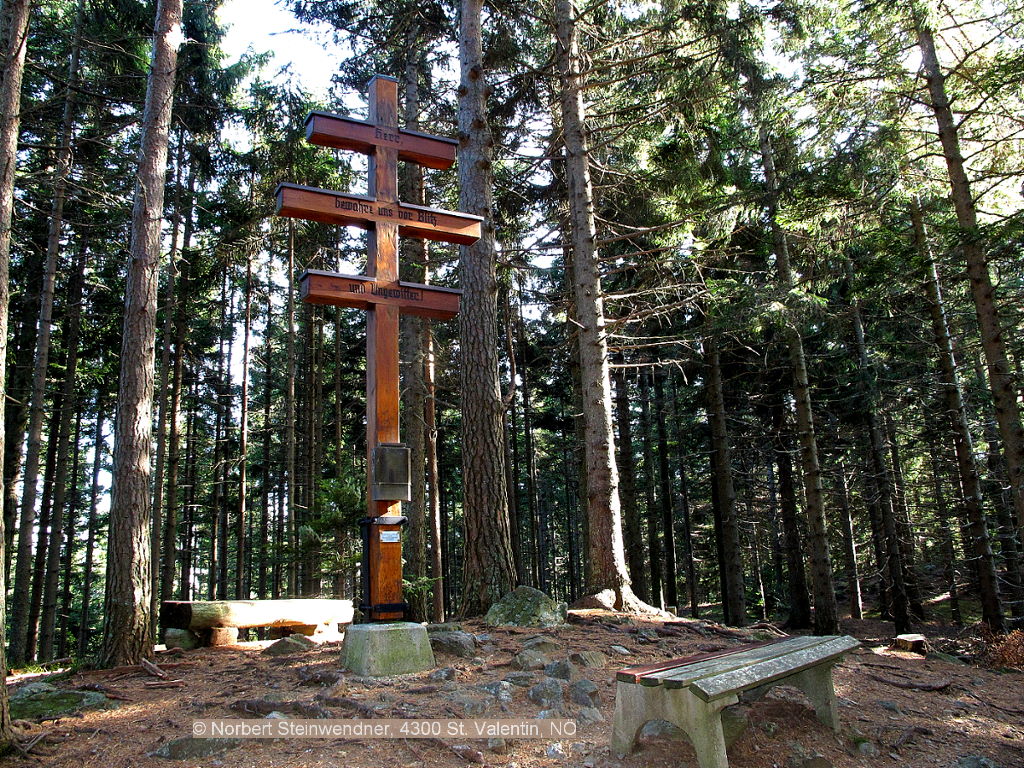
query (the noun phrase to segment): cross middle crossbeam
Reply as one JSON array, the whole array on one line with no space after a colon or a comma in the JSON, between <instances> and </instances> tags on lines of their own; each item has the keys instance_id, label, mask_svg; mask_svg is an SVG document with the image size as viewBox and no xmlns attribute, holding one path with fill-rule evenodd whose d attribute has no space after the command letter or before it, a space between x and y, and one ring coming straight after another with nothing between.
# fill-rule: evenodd
<instances>
[{"instance_id":1,"label":"cross middle crossbeam","mask_svg":"<svg viewBox=\"0 0 1024 768\"><path fill-rule=\"evenodd\" d=\"M315 221L323 223L372 229L380 223L397 223L399 235L470 245L480 238L482 218L472 215L398 202L383 202L370 197L281 182L277 190L277 215Z\"/></svg>"}]
</instances>

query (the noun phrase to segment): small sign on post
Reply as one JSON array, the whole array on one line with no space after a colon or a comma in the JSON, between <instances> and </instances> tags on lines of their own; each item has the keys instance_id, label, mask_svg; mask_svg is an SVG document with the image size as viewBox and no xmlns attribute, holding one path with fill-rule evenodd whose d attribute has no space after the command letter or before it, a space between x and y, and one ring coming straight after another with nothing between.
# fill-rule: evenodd
<instances>
[{"instance_id":1,"label":"small sign on post","mask_svg":"<svg viewBox=\"0 0 1024 768\"><path fill-rule=\"evenodd\" d=\"M397 161L402 160L437 169L447 169L454 163L457 141L398 127L397 80L377 75L369 82L369 121L362 121L322 112L312 112L306 122L307 140L314 144L369 154L369 194L365 196L282 183L276 193L278 215L370 230L366 275L350 275L310 270L301 277L301 294L304 302L362 309L367 313L367 516L361 522L363 533L363 613L370 621L390 621L403 618L408 607L402 596L401 527L407 519L401 515L401 501L410 499L409 449L399 442L399 319L400 313L447 321L459 313L461 291L398 280L398 237L416 237L467 245L480 239L482 218L473 215L409 204L398 201Z\"/></svg>"}]
</instances>

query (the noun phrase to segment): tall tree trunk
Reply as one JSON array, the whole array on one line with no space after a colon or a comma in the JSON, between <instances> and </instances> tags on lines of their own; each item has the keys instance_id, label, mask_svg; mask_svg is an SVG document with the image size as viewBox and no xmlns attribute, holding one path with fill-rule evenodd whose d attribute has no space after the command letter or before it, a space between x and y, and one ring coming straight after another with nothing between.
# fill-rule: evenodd
<instances>
[{"instance_id":1,"label":"tall tree trunk","mask_svg":"<svg viewBox=\"0 0 1024 768\"><path fill-rule=\"evenodd\" d=\"M73 439L73 453L71 473L71 487L72 493L64 536L65 544L62 562L60 619L58 629L56 656L62 658L68 655L68 642L71 619L73 592L73 569L77 547L77 535L79 523L79 485L81 458L81 438L83 415L83 408L79 405L76 415L76 421Z\"/></svg>"},{"instance_id":2,"label":"tall tree trunk","mask_svg":"<svg viewBox=\"0 0 1024 768\"><path fill-rule=\"evenodd\" d=\"M861 587L857 556L855 535L850 507L849 490L845 463L840 461L837 474L837 486L839 502L840 521L845 559L845 566L851 618L857 620L863 619Z\"/></svg>"},{"instance_id":3,"label":"tall tree trunk","mask_svg":"<svg viewBox=\"0 0 1024 768\"><path fill-rule=\"evenodd\" d=\"M936 536L940 543L943 571L949 595L950 615L953 624L960 627L963 623L956 577L956 558L953 540L953 530L943 486L937 447L933 441L931 448L931 468L937 529Z\"/></svg>"},{"instance_id":4,"label":"tall tree trunk","mask_svg":"<svg viewBox=\"0 0 1024 768\"><path fill-rule=\"evenodd\" d=\"M443 622L445 618L444 585L444 562L442 558L442 513L440 499L437 444L435 366L432 328L428 324L423 335L423 349L425 394L424 405L425 456L431 561L430 576L432 580L432 609L434 622Z\"/></svg>"},{"instance_id":5,"label":"tall tree trunk","mask_svg":"<svg viewBox=\"0 0 1024 768\"><path fill-rule=\"evenodd\" d=\"M907 565L904 558L904 549L901 545L897 517L899 512L893 486L893 476L886 460L884 440L876 410L878 397L869 363L859 300L855 299L851 303L851 318L858 364L861 374L858 381L863 410L861 415L869 437L872 468L872 479L877 495L886 545L886 559L889 574L888 587L889 606L897 633L907 632L911 626L911 602L907 582ZM853 264L848 260L845 266L848 280L853 278Z\"/></svg>"},{"instance_id":6,"label":"tall tree trunk","mask_svg":"<svg viewBox=\"0 0 1024 768\"><path fill-rule=\"evenodd\" d=\"M662 570L662 554L657 515L656 482L652 441L652 420L650 410L650 377L644 370L639 377L639 384L641 447L643 464L645 508L648 560L646 565L650 582L650 595L649 604L659 607L663 605Z\"/></svg>"},{"instance_id":7,"label":"tall tree trunk","mask_svg":"<svg viewBox=\"0 0 1024 768\"><path fill-rule=\"evenodd\" d=\"M655 396L656 423L661 511L661 521L664 555L664 573L665 599L668 606L672 606L674 610L678 610L678 593L675 545L674 495L671 485L671 476L669 470L669 454L666 422L668 418L664 387L664 379L666 374L662 371L655 371L652 376Z\"/></svg>"},{"instance_id":8,"label":"tall tree trunk","mask_svg":"<svg viewBox=\"0 0 1024 768\"><path fill-rule=\"evenodd\" d=\"M586 558L590 578L585 590L589 595L611 589L615 596L615 608L625 610L643 610L647 608L632 592L625 560L612 417L610 377L602 291L596 242L593 193L591 188L585 109L583 101L579 42L575 21L577 12L573 0L555 0L554 8L556 23L556 64L561 80L559 92L564 141L571 227L573 275L585 434L584 446L586 475L588 535Z\"/></svg>"},{"instance_id":9,"label":"tall tree trunk","mask_svg":"<svg viewBox=\"0 0 1024 768\"><path fill-rule=\"evenodd\" d=\"M83 242L77 254L68 291L67 327L65 331L66 354L64 379L55 437L57 444L48 554L43 594L38 659L46 661L53 659L53 653L61 562L65 503L69 462L68 455L72 447L69 443L72 416L78 412L76 377L81 320L83 284L87 248ZM72 473L72 489L77 479Z\"/></svg>"},{"instance_id":10,"label":"tall tree trunk","mask_svg":"<svg viewBox=\"0 0 1024 768\"><path fill-rule=\"evenodd\" d=\"M98 508L101 469L104 449L103 426L105 415L105 404L102 391L98 391L96 398L96 419L93 445L94 453L92 471L87 536L82 584L82 594L80 616L80 625L77 648L79 658L87 654L90 638L90 610L92 593L94 556L98 525Z\"/></svg>"},{"instance_id":11,"label":"tall tree trunk","mask_svg":"<svg viewBox=\"0 0 1024 768\"><path fill-rule=\"evenodd\" d=\"M897 528L904 582L911 614L915 619L923 621L925 617L923 603L918 585L915 556L915 538L910 517L910 509L906 499L904 478L897 434L890 417L887 415L883 418L893 471L893 480L894 498L893 509Z\"/></svg>"},{"instance_id":12,"label":"tall tree trunk","mask_svg":"<svg viewBox=\"0 0 1024 768\"><path fill-rule=\"evenodd\" d=\"M244 297L244 308L242 370L242 378L240 399L239 454L239 477L238 481L239 495L236 523L236 542L235 595L236 599L249 599L249 570L247 566L247 549L246 534L248 485L247 470L248 466L249 406L249 378L252 301L252 255L247 252Z\"/></svg>"},{"instance_id":13,"label":"tall tree trunk","mask_svg":"<svg viewBox=\"0 0 1024 768\"><path fill-rule=\"evenodd\" d=\"M298 552L297 495L295 375L296 367L295 332L295 243L294 220L289 219L287 223L287 262L288 284L286 304L286 387L285 396L286 404L285 427L285 470L287 481L287 545L292 554L288 561L286 574L287 584L287 594L292 597L298 595Z\"/></svg>"},{"instance_id":14,"label":"tall tree trunk","mask_svg":"<svg viewBox=\"0 0 1024 768\"><path fill-rule=\"evenodd\" d=\"M193 568L195 549L195 539L194 535L197 487L196 448L196 409L187 407L185 447L185 475L182 523L184 527L179 554L180 570L179 599L186 601L192 599L193 587ZM196 399L195 395L198 382L194 377L190 389L190 402L195 403Z\"/></svg>"},{"instance_id":15,"label":"tall tree trunk","mask_svg":"<svg viewBox=\"0 0 1024 768\"><path fill-rule=\"evenodd\" d=\"M411 501L406 504L409 519L403 552L408 572L419 580L418 589L410 595L411 619L419 621L427 620L429 612L426 587L428 574L427 551L428 525L425 442L427 438L424 420L426 400L424 347L427 319L408 315L401 318L401 336L405 383L402 391L405 441L410 448L411 478ZM423 62L420 24L413 20L406 31L404 78L404 124L407 129L419 130L421 66ZM402 240L403 263L400 267L408 279L422 283L429 283L427 243L419 238L406 238ZM423 167L415 163L405 163L404 168L401 199L417 205L425 205Z\"/></svg>"},{"instance_id":16,"label":"tall tree trunk","mask_svg":"<svg viewBox=\"0 0 1024 768\"><path fill-rule=\"evenodd\" d=\"M8 398L6 383L9 312L9 262L14 201L14 184L21 113L21 88L27 45L29 19L32 3L28 0L9 0L0 8L0 34L4 35L0 71L0 455L7 467L5 411ZM8 629L6 598L13 530L9 530L13 521L8 515L7 503L0 524L0 752L7 751L14 739L9 710L5 679L9 660L7 655Z\"/></svg>"},{"instance_id":17,"label":"tall tree trunk","mask_svg":"<svg viewBox=\"0 0 1024 768\"><path fill-rule=\"evenodd\" d=\"M793 384L808 530L807 542L811 569L811 581L814 600L814 629L818 635L831 635L839 632L838 609L834 589L821 475L807 367L802 337L795 318L787 318L784 332L785 339L788 347ZM783 294L788 296L796 287L790 264L786 236L778 220L778 186L773 153L767 130L762 124L759 128L759 142L766 183L767 202L780 288Z\"/></svg>"},{"instance_id":18,"label":"tall tree trunk","mask_svg":"<svg viewBox=\"0 0 1024 768\"><path fill-rule=\"evenodd\" d=\"M787 406L785 397L773 404L774 460L778 470L779 507L783 530L784 546L786 555L789 608L786 626L793 629L808 629L812 625L811 607L804 563L804 551L800 534L798 505L791 454L791 432L786 415Z\"/></svg>"},{"instance_id":19,"label":"tall tree trunk","mask_svg":"<svg viewBox=\"0 0 1024 768\"><path fill-rule=\"evenodd\" d=\"M672 422L677 448L677 456L680 478L680 504L681 508L684 564L686 572L688 597L691 617L698 618L699 612L698 586L693 549L691 507L690 502L686 456L683 439L684 431L679 411L675 377L672 377Z\"/></svg>"},{"instance_id":20,"label":"tall tree trunk","mask_svg":"<svg viewBox=\"0 0 1024 768\"><path fill-rule=\"evenodd\" d=\"M151 619L154 623L154 636L162 593L163 563L174 558L165 548L166 542L164 517L164 483L167 446L166 442L169 402L168 382L171 376L172 337L174 321L179 239L182 217L182 168L184 161L184 146L183 131L179 131L174 169L174 195L171 238L162 330L162 344L157 391L158 410L156 442L155 475L153 486L153 507L151 541L153 572ZM173 514L168 503L166 510L167 514Z\"/></svg>"},{"instance_id":21,"label":"tall tree trunk","mask_svg":"<svg viewBox=\"0 0 1024 768\"><path fill-rule=\"evenodd\" d=\"M514 586L515 573L511 542L503 444L503 418L497 356L496 253L493 202L493 140L488 123L487 96L489 91L483 59L481 25L482 0L461 0L459 45L460 71L458 121L461 158L459 164L460 210L483 217L482 236L474 245L460 247L459 268L464 297L460 320L460 339L463 364L459 366L462 403L463 505L465 536L465 562L461 611L465 616L483 613Z\"/></svg>"},{"instance_id":22,"label":"tall tree trunk","mask_svg":"<svg viewBox=\"0 0 1024 768\"><path fill-rule=\"evenodd\" d=\"M724 400L724 391L718 343L712 332L705 335L704 350L707 369L707 389L708 409L712 435L712 451L714 455L714 478L721 520L721 541L723 576L726 592L723 603L728 623L740 627L747 623L743 564L739 536L739 527L736 510L736 495L734 486L731 453Z\"/></svg>"},{"instance_id":23,"label":"tall tree trunk","mask_svg":"<svg viewBox=\"0 0 1024 768\"><path fill-rule=\"evenodd\" d=\"M624 542L630 576L636 595L645 602L651 603L647 564L645 560L640 516L637 504L636 487L636 466L633 442L629 388L624 369L616 366L612 371L615 394L616 420L618 428L617 439L617 465L620 471L620 493L624 522ZM620 353L616 358L620 366L624 362Z\"/></svg>"},{"instance_id":24,"label":"tall tree trunk","mask_svg":"<svg viewBox=\"0 0 1024 768\"><path fill-rule=\"evenodd\" d=\"M1001 631L1004 627L1003 613L998 594L998 585L988 525L983 506L983 498L971 431L965 406L937 268L928 245L922 211L916 202L911 209L916 250L925 263L925 287L928 298L933 338L936 348L946 413L952 435L964 505L969 527L968 536L978 578L983 619L993 631Z\"/></svg>"},{"instance_id":25,"label":"tall tree trunk","mask_svg":"<svg viewBox=\"0 0 1024 768\"><path fill-rule=\"evenodd\" d=\"M990 387L1006 465L1012 503L1015 511L1018 530L1024 531L1024 435L1017 399L1017 384L1008 362L1003 327L996 304L991 276L977 220L976 208L961 152L957 126L945 88L945 79L937 55L933 34L915 3L914 12L923 66L950 182L951 196L957 218L970 287L980 328Z\"/></svg>"},{"instance_id":26,"label":"tall tree trunk","mask_svg":"<svg viewBox=\"0 0 1024 768\"><path fill-rule=\"evenodd\" d=\"M158 0L154 33L155 38L144 113L137 185L134 202L115 436L112 498L104 618L104 636L99 660L103 666L133 664L153 653L149 640L151 583L149 457L151 441L156 298L169 129L177 59L177 48L181 41L182 0Z\"/></svg>"},{"instance_id":27,"label":"tall tree trunk","mask_svg":"<svg viewBox=\"0 0 1024 768\"><path fill-rule=\"evenodd\" d=\"M42 598L47 566L50 538L50 521L52 510L54 476L57 450L57 440L48 440L46 450L46 458L44 467L39 519L39 530L34 561L28 620L28 630L25 649L26 661L35 660L37 651L39 619L42 611ZM58 392L53 399L53 412L49 419L47 433L55 436L62 406L62 395Z\"/></svg>"}]
</instances>

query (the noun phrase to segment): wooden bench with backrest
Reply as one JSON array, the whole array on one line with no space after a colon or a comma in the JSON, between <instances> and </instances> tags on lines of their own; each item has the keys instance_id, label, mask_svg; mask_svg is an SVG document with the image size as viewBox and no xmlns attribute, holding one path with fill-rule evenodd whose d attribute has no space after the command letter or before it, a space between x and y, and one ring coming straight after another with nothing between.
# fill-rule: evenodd
<instances>
[{"instance_id":1,"label":"wooden bench with backrest","mask_svg":"<svg viewBox=\"0 0 1024 768\"><path fill-rule=\"evenodd\" d=\"M805 693L821 722L837 731L838 721L831 671L846 653L860 644L850 636L819 636L792 638L650 665L629 667L618 671L612 748L621 758L631 752L640 729L650 720L664 720L676 725L686 734L693 746L701 768L728 768L726 734L723 728L722 711L739 702L742 694L744 700L756 700L777 684L793 685Z\"/></svg>"},{"instance_id":2,"label":"wooden bench with backrest","mask_svg":"<svg viewBox=\"0 0 1024 768\"><path fill-rule=\"evenodd\" d=\"M236 642L239 629L262 627L285 630L285 633L298 633L330 639L336 639L339 624L350 624L353 619L353 604L351 600L313 599L284 599L276 600L166 601L162 602L161 625L166 629L188 630L196 634L202 645L221 645Z\"/></svg>"}]
</instances>

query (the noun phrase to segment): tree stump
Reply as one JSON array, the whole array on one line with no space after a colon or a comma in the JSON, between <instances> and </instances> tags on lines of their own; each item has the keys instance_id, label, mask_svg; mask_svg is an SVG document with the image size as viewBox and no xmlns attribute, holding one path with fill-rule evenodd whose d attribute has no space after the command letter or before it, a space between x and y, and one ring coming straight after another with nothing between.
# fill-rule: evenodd
<instances>
[{"instance_id":1,"label":"tree stump","mask_svg":"<svg viewBox=\"0 0 1024 768\"><path fill-rule=\"evenodd\" d=\"M898 650L911 652L926 655L928 651L927 646L927 640L925 636L920 634L903 634L897 636L890 647Z\"/></svg>"}]
</instances>

